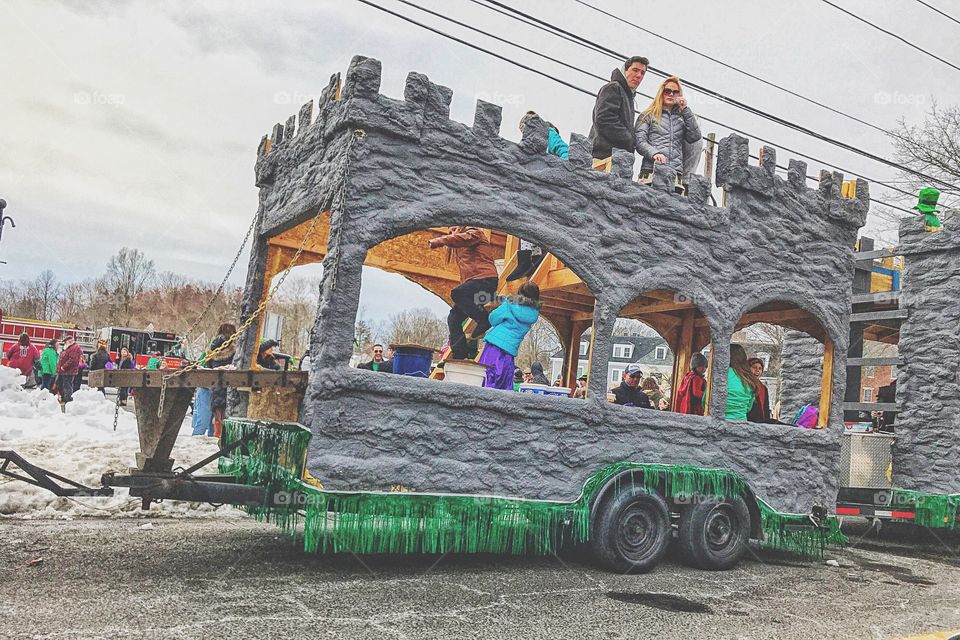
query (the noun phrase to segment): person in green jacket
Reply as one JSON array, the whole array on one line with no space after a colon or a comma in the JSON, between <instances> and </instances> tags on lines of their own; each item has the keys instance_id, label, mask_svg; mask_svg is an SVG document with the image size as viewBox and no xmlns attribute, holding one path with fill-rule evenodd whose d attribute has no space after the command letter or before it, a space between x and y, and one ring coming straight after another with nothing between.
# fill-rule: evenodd
<instances>
[{"instance_id":1,"label":"person in green jacket","mask_svg":"<svg viewBox=\"0 0 960 640\"><path fill-rule=\"evenodd\" d=\"M42 350L40 360L41 388L54 393L53 387L53 383L56 377L57 365L59 358L56 339L51 339L46 347Z\"/></svg>"},{"instance_id":2,"label":"person in green jacket","mask_svg":"<svg viewBox=\"0 0 960 640\"><path fill-rule=\"evenodd\" d=\"M160 352L156 350L152 355L147 364L146 369L151 370L156 370L161 368L162 361Z\"/></svg>"},{"instance_id":3,"label":"person in green jacket","mask_svg":"<svg viewBox=\"0 0 960 640\"><path fill-rule=\"evenodd\" d=\"M760 382L753 373L749 366L745 350L740 344L730 344L730 365L728 369L727 392L727 402L725 412L725 418L729 420L747 421L747 413L753 408L756 397L760 392Z\"/></svg>"}]
</instances>

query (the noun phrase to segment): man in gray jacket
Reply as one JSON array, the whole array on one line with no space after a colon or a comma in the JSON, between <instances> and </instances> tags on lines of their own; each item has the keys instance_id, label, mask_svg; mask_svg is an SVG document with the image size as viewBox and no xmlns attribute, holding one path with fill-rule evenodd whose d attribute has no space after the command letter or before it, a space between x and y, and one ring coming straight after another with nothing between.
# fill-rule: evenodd
<instances>
[{"instance_id":1,"label":"man in gray jacket","mask_svg":"<svg viewBox=\"0 0 960 640\"><path fill-rule=\"evenodd\" d=\"M593 121L589 137L592 144L593 168L607 172L611 170L613 149L618 148L633 152L635 148L634 102L636 90L644 77L649 62L647 58L640 56L633 56L625 61L622 69L618 68L612 72L610 82L603 86L598 93L593 113Z\"/></svg>"}]
</instances>

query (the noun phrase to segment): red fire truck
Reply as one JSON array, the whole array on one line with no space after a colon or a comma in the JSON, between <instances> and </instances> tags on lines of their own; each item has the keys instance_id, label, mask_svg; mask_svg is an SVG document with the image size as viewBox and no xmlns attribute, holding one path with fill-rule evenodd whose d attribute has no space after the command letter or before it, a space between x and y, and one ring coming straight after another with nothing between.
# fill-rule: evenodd
<instances>
[{"instance_id":1,"label":"red fire truck","mask_svg":"<svg viewBox=\"0 0 960 640\"><path fill-rule=\"evenodd\" d=\"M182 362L181 358L165 356L180 341L176 333L133 329L128 327L116 327L112 326L100 329L98 338L106 342L112 358L116 363L121 348L126 347L134 357L137 368L141 369L145 368L153 354L159 352L162 358L161 368L179 368Z\"/></svg>"},{"instance_id":2,"label":"red fire truck","mask_svg":"<svg viewBox=\"0 0 960 640\"><path fill-rule=\"evenodd\" d=\"M31 342L38 350L42 350L52 339L61 340L66 334L74 337L85 353L91 352L95 347L95 331L87 329L80 329L76 324L70 323L56 322L7 316L0 309L0 345L2 345L2 359L0 363L7 364L6 354L9 348L18 342L20 334L26 333L30 338Z\"/></svg>"},{"instance_id":3,"label":"red fire truck","mask_svg":"<svg viewBox=\"0 0 960 640\"><path fill-rule=\"evenodd\" d=\"M178 343L178 336L171 332L159 332L122 327L105 327L99 330L81 329L74 323L57 322L7 316L0 309L0 346L2 350L0 357L0 364L7 364L6 351L17 342L21 334L26 333L35 347L40 351L53 339L61 340L66 335L72 335L86 355L96 350L97 339L106 341L112 358L116 363L121 347L127 347L135 358L136 368L146 368L148 362L154 353L159 352L163 358L162 368L180 368L182 359L164 356Z\"/></svg>"}]
</instances>

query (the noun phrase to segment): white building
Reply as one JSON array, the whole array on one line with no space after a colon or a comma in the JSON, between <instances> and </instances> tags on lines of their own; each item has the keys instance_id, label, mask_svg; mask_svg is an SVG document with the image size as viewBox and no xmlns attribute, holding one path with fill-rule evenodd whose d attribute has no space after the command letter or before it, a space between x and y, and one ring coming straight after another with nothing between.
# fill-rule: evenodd
<instances>
[{"instance_id":1,"label":"white building","mask_svg":"<svg viewBox=\"0 0 960 640\"><path fill-rule=\"evenodd\" d=\"M674 363L674 355L662 338L641 336L614 336L612 356L607 365L606 377L608 389L620 383L625 366L632 363L639 363L645 377L652 374L666 381L670 381ZM581 340L577 376L586 374L589 352L589 338ZM564 358L563 350L552 354L551 381L561 376Z\"/></svg>"}]
</instances>

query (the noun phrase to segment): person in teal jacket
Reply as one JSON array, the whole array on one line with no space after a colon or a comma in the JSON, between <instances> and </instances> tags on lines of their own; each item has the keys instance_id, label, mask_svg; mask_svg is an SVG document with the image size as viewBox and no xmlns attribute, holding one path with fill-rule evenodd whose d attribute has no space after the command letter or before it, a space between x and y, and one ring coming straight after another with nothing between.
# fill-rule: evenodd
<instances>
[{"instance_id":1,"label":"person in teal jacket","mask_svg":"<svg viewBox=\"0 0 960 640\"><path fill-rule=\"evenodd\" d=\"M56 377L59 355L57 351L57 339L51 339L47 345L42 351L40 360L41 388L54 393L53 387L53 383Z\"/></svg>"},{"instance_id":2,"label":"person in teal jacket","mask_svg":"<svg viewBox=\"0 0 960 640\"><path fill-rule=\"evenodd\" d=\"M506 281L512 281L533 275L543 258L544 253L542 248L527 240L521 238L519 249L517 253L517 267L507 276ZM568 144L564 141L556 127L551 122L546 122L548 129L548 136L547 153L568 160L569 151ZM522 133L528 121L532 118L539 116L536 112L528 111L521 119L519 127Z\"/></svg>"},{"instance_id":3,"label":"person in teal jacket","mask_svg":"<svg viewBox=\"0 0 960 640\"><path fill-rule=\"evenodd\" d=\"M730 344L730 365L728 369L727 392L727 402L725 412L725 418L729 420L746 421L748 413L753 406L757 396L760 392L760 381L753 373L749 366L745 350L740 344Z\"/></svg>"},{"instance_id":4,"label":"person in teal jacket","mask_svg":"<svg viewBox=\"0 0 960 640\"><path fill-rule=\"evenodd\" d=\"M490 313L489 319L492 326L484 336L485 345L478 362L487 366L484 387L508 390L514 389L514 359L517 354L520 344L539 317L540 295L539 287L534 283L527 282L520 287L519 295L502 297L500 305Z\"/></svg>"}]
</instances>

